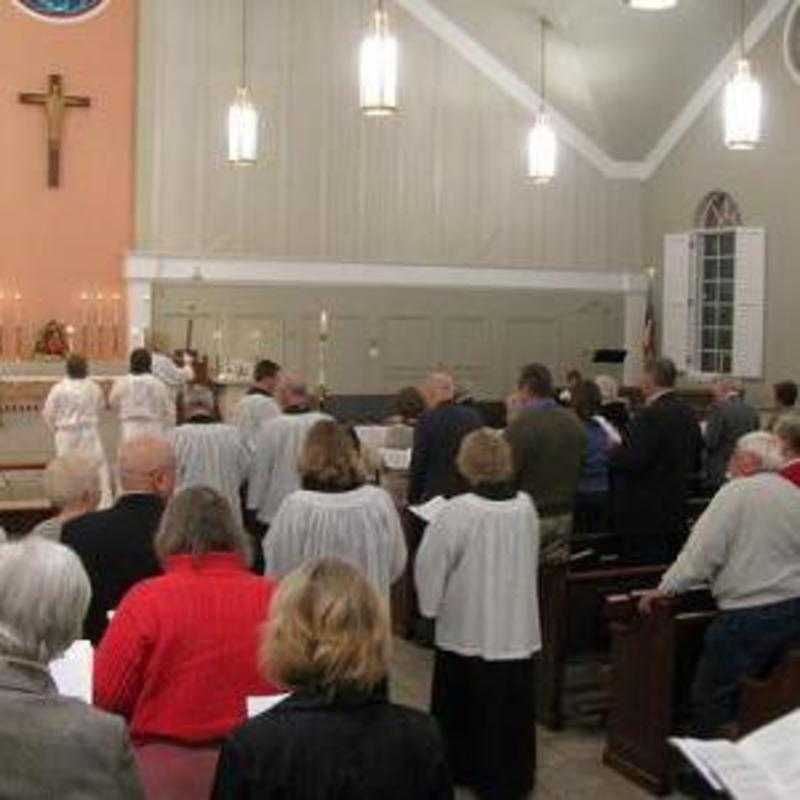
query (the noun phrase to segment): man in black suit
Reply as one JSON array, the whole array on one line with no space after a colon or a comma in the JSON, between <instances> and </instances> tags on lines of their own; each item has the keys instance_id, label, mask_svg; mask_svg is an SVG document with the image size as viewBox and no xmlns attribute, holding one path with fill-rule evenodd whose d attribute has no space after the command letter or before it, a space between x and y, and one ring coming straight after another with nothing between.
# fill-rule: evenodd
<instances>
[{"instance_id":1,"label":"man in black suit","mask_svg":"<svg viewBox=\"0 0 800 800\"><path fill-rule=\"evenodd\" d=\"M611 464L620 479L622 495L616 504L621 510L620 528L624 538L628 557L634 562L646 564L670 563L678 553L687 535L687 506L690 478L698 469L702 445L700 428L694 411L673 394L678 372L672 360L661 358L647 363L641 385L646 401L645 407L632 422L629 441L611 454Z\"/></svg>"},{"instance_id":2,"label":"man in black suit","mask_svg":"<svg viewBox=\"0 0 800 800\"><path fill-rule=\"evenodd\" d=\"M422 389L428 408L416 425L410 470L409 501L413 503L424 502L436 496L451 497L464 491L466 487L456 467L456 460L463 438L469 433L481 427L483 423L479 413L469 405L455 404L455 385L452 377L444 373L432 373Z\"/></svg>"},{"instance_id":3,"label":"man in black suit","mask_svg":"<svg viewBox=\"0 0 800 800\"><path fill-rule=\"evenodd\" d=\"M127 591L138 581L160 574L161 569L153 548L153 539L159 525L166 501L172 493L175 483L175 460L171 445L166 441L150 437L136 437L122 444L119 453L120 482L123 492L112 508L88 514L65 524L61 540L78 554L89 576L92 589L91 601L84 623L84 634L94 645L98 644L108 624L107 613L115 609Z\"/></svg>"}]
</instances>

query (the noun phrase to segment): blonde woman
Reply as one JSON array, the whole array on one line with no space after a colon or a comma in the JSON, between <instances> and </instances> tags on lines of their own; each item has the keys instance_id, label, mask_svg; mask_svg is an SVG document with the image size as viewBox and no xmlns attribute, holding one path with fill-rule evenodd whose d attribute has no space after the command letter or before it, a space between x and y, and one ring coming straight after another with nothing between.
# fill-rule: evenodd
<instances>
[{"instance_id":1,"label":"blonde woman","mask_svg":"<svg viewBox=\"0 0 800 800\"><path fill-rule=\"evenodd\" d=\"M268 575L283 575L310 559L325 556L340 558L358 567L384 595L388 596L391 585L402 574L406 560L406 548L400 520L392 499L385 490L365 483L365 473L353 436L337 422L324 420L316 423L310 430L303 447L298 465L302 487L284 500L275 517L264 545L265 571Z\"/></svg>"},{"instance_id":2,"label":"blonde woman","mask_svg":"<svg viewBox=\"0 0 800 800\"><path fill-rule=\"evenodd\" d=\"M380 798L384 800L451 800L452 790L441 741L435 723L425 714L389 703L384 692L390 647L389 623L385 602L357 569L341 561L328 559L310 562L285 578L280 586L263 640L262 663L266 677L294 692L289 698L237 729L222 747L212 800L280 797L289 800L321 800L339 798Z\"/></svg>"},{"instance_id":3,"label":"blonde woman","mask_svg":"<svg viewBox=\"0 0 800 800\"><path fill-rule=\"evenodd\" d=\"M467 786L484 798L511 800L523 797L533 789L535 766L534 654L541 649L537 587L539 519L530 497L512 488L512 458L509 443L500 434L485 427L466 436L461 446L456 464L472 491L451 500L427 529L414 566L422 616L436 619L436 649L431 709L443 732L456 784Z\"/></svg>"}]
</instances>

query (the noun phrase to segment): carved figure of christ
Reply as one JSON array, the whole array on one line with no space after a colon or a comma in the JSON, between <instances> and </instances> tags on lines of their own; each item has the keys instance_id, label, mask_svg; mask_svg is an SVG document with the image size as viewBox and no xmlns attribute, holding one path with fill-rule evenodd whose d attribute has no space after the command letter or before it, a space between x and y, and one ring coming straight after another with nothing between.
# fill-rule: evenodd
<instances>
[{"instance_id":1,"label":"carved figure of christ","mask_svg":"<svg viewBox=\"0 0 800 800\"><path fill-rule=\"evenodd\" d=\"M63 78L58 73L48 76L48 93L19 93L19 101L24 104L43 106L46 114L48 157L48 187L57 188L60 184L60 158L64 116L67 108L76 107L88 108L91 104L90 97L64 95Z\"/></svg>"}]
</instances>

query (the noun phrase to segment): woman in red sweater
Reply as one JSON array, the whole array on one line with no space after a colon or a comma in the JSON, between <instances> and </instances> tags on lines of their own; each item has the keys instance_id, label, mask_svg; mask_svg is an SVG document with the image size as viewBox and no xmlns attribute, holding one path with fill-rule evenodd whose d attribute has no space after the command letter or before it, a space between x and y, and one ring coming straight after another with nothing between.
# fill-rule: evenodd
<instances>
[{"instance_id":1,"label":"woman in red sweater","mask_svg":"<svg viewBox=\"0 0 800 800\"><path fill-rule=\"evenodd\" d=\"M137 584L123 599L96 653L94 673L94 703L100 708L127 718L135 745L164 740L180 744L218 744L238 725L246 720L246 698L280 691L264 680L258 669L259 630L267 616L276 584L249 572L249 540L235 522L227 501L217 492L207 487L192 487L179 492L170 502L155 540L156 551L166 574Z\"/></svg>"}]
</instances>

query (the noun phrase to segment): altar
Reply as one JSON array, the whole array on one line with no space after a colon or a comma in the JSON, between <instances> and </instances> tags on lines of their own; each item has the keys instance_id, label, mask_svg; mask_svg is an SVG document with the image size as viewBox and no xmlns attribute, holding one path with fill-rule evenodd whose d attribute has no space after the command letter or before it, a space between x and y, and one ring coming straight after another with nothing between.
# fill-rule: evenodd
<instances>
[{"instance_id":1,"label":"altar","mask_svg":"<svg viewBox=\"0 0 800 800\"><path fill-rule=\"evenodd\" d=\"M51 388L65 376L64 361L26 361L24 362L0 362L0 414L20 412L40 411ZM107 396L114 378L127 373L127 365L123 362L93 362L91 378L100 384Z\"/></svg>"}]
</instances>

